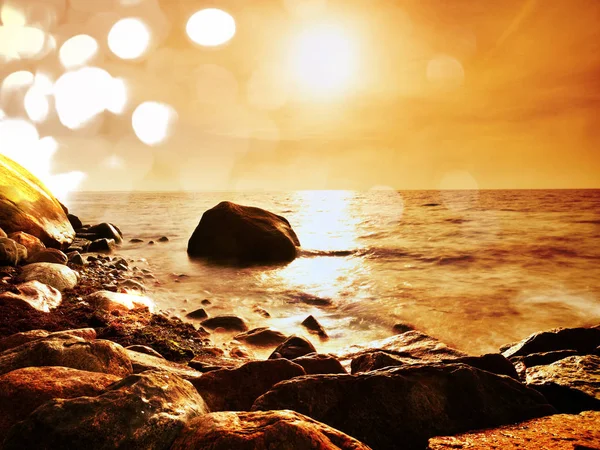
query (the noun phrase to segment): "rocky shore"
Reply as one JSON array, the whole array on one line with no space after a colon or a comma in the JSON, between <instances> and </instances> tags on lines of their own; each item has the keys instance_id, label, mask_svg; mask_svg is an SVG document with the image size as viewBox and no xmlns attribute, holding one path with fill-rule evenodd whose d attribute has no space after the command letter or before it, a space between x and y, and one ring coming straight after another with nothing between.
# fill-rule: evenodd
<instances>
[{"instance_id":1,"label":"rocky shore","mask_svg":"<svg viewBox=\"0 0 600 450\"><path fill-rule=\"evenodd\" d=\"M231 315L209 317L205 310L192 312L193 325L158 312L144 284L153 277L142 262L118 257L118 247L124 238L117 226L109 223L86 225L60 205L40 183L20 168L11 171L11 189L0 188L0 315L0 449L255 449L341 449L410 450L463 448L600 449L600 326L542 331L487 355L469 355L411 327L398 324L387 339L352 346L335 354L319 353L319 340L328 334L312 315L305 320L306 336L292 336L266 327L249 330L244 319ZM292 260L299 241L285 218L225 202L200 223L188 250L190 254L246 263L256 257L273 262ZM231 342L217 346L211 336L222 328L236 333ZM251 237L235 247L228 244L241 229L252 227ZM252 348L269 349L269 358L254 358ZM0 179L9 179L2 169L13 162L0 160Z\"/></svg>"}]
</instances>

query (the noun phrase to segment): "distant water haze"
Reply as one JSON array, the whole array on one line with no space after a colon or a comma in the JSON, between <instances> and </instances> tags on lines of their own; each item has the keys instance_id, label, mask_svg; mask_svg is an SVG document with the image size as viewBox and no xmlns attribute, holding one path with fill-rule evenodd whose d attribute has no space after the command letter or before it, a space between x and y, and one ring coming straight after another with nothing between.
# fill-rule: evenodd
<instances>
[{"instance_id":1,"label":"distant water haze","mask_svg":"<svg viewBox=\"0 0 600 450\"><path fill-rule=\"evenodd\" d=\"M159 309L184 318L185 313L204 306L210 315L235 313L247 319L252 326L271 326L284 332L307 334L299 323L311 313L326 327L331 339L319 343L317 336L312 339L321 351L334 351L348 345L391 336L394 323L407 323L467 351L477 353L496 351L500 345L523 338L534 331L561 326L578 326L600 322L600 190L430 191L314 191L231 193L74 193L68 206L86 222L110 221L120 226L128 239L144 238L144 244L125 244L118 252L132 259L144 258L158 279L147 283ZM186 245L203 212L223 200L265 208L288 218L303 245L299 258L287 265L266 267L230 268L187 258ZM270 312L271 318L260 317L254 310L256 305ZM170 239L167 243L146 244L164 235ZM230 338L226 335L216 335L216 341ZM202 299L210 299L211 305L202 306Z\"/></svg>"}]
</instances>

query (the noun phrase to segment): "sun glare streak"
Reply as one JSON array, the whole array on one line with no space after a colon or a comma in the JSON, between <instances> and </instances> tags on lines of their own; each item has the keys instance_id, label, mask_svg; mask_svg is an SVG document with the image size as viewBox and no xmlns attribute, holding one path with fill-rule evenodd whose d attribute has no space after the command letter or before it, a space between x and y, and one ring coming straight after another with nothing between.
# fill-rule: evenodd
<instances>
[{"instance_id":1,"label":"sun glare streak","mask_svg":"<svg viewBox=\"0 0 600 450\"><path fill-rule=\"evenodd\" d=\"M150 30L142 20L135 18L126 18L120 20L113 25L108 35L108 45L110 50L118 57L125 60L131 60L139 58L147 51L150 44L151 36Z\"/></svg>"},{"instance_id":2,"label":"sun glare streak","mask_svg":"<svg viewBox=\"0 0 600 450\"><path fill-rule=\"evenodd\" d=\"M214 8L208 8L197 12L191 16L187 23L186 28L187 34L192 41L200 45L208 47L215 47L224 44L232 39L236 32L236 24L234 18L229 14L222 10Z\"/></svg>"},{"instance_id":3,"label":"sun glare streak","mask_svg":"<svg viewBox=\"0 0 600 450\"><path fill-rule=\"evenodd\" d=\"M144 102L137 107L133 113L132 118L132 126L135 133L139 140L148 145L152 146L157 145L164 141L169 135L174 124L177 119L177 114L173 108L168 105L156 102Z\"/></svg>"},{"instance_id":4,"label":"sun glare streak","mask_svg":"<svg viewBox=\"0 0 600 450\"><path fill-rule=\"evenodd\" d=\"M87 64L97 53L99 48L97 41L89 35L82 34L73 37L64 42L59 51L59 58L62 64L66 69L70 69Z\"/></svg>"},{"instance_id":5,"label":"sun glare streak","mask_svg":"<svg viewBox=\"0 0 600 450\"><path fill-rule=\"evenodd\" d=\"M310 27L302 31L295 39L292 44L292 48L289 55L292 77L303 90L321 97L335 95L345 91L349 88L356 74L358 65L356 45L347 31L340 26L325 24Z\"/></svg>"}]
</instances>

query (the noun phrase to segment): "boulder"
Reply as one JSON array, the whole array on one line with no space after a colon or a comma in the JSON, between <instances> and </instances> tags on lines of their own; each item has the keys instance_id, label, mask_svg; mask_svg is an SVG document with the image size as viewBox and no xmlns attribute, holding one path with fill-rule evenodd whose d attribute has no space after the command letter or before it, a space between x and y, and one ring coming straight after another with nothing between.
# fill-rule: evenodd
<instances>
[{"instance_id":1,"label":"boulder","mask_svg":"<svg viewBox=\"0 0 600 450\"><path fill-rule=\"evenodd\" d=\"M122 235L118 229L113 224L107 223L101 223L90 227L86 229L86 233L92 234L96 236L96 238L92 240L101 239L114 240L115 243L118 244L122 243Z\"/></svg>"},{"instance_id":2,"label":"boulder","mask_svg":"<svg viewBox=\"0 0 600 450\"><path fill-rule=\"evenodd\" d=\"M67 266L60 264L48 263L44 262L25 265L19 277L23 282L34 281L38 281L61 291L74 288L78 282L78 274Z\"/></svg>"},{"instance_id":3,"label":"boulder","mask_svg":"<svg viewBox=\"0 0 600 450\"><path fill-rule=\"evenodd\" d=\"M363 354L383 351L386 353L406 358L410 358L416 362L434 362L468 356L467 354L450 347L433 337L418 331L409 331L383 340L373 341L363 345L353 345L343 350L337 355L339 360L345 365Z\"/></svg>"},{"instance_id":4,"label":"boulder","mask_svg":"<svg viewBox=\"0 0 600 450\"><path fill-rule=\"evenodd\" d=\"M187 421L208 412L204 402L190 383L174 375L165 372L149 371L141 374L131 375L116 383L99 396L51 400L34 411L28 418L14 426L9 433L4 443L4 450L34 448L42 450L64 448L93 450L106 449L132 449L165 450L169 449Z\"/></svg>"},{"instance_id":5,"label":"boulder","mask_svg":"<svg viewBox=\"0 0 600 450\"><path fill-rule=\"evenodd\" d=\"M76 251L80 253L87 253L92 242L90 240L79 238L75 238L72 243L69 247L68 250L69 252Z\"/></svg>"},{"instance_id":6,"label":"boulder","mask_svg":"<svg viewBox=\"0 0 600 450\"><path fill-rule=\"evenodd\" d=\"M62 296L61 292L54 288L38 281L30 281L16 286L14 287L20 293L6 292L0 295L1 302L2 301L24 302L41 312L50 312L50 310L59 306L62 302Z\"/></svg>"},{"instance_id":7,"label":"boulder","mask_svg":"<svg viewBox=\"0 0 600 450\"><path fill-rule=\"evenodd\" d=\"M0 339L0 353L4 351L21 345L30 342L51 336L52 337L61 337L68 336L81 338L85 340L92 340L96 339L96 331L92 328L83 328L81 329L75 329L62 331L51 333L45 330L31 330L26 332L22 332L11 335L4 338Z\"/></svg>"},{"instance_id":8,"label":"boulder","mask_svg":"<svg viewBox=\"0 0 600 450\"><path fill-rule=\"evenodd\" d=\"M125 291L125 293L132 293L140 295L146 293L146 288L144 284L138 281L130 279L127 279L118 283L118 287L120 291Z\"/></svg>"},{"instance_id":9,"label":"boulder","mask_svg":"<svg viewBox=\"0 0 600 450\"><path fill-rule=\"evenodd\" d=\"M332 355L311 353L307 355L293 359L293 362L303 367L306 373L310 375L315 374L346 374L347 372L340 362Z\"/></svg>"},{"instance_id":10,"label":"boulder","mask_svg":"<svg viewBox=\"0 0 600 450\"><path fill-rule=\"evenodd\" d=\"M325 340L328 336L326 332L320 323L310 314L301 324L311 332L316 334Z\"/></svg>"},{"instance_id":11,"label":"boulder","mask_svg":"<svg viewBox=\"0 0 600 450\"><path fill-rule=\"evenodd\" d=\"M236 369L224 369L212 371L204 374L199 378L191 382L206 402L211 411L240 411L249 410L256 399L268 391L272 386L281 381L306 374L304 368L287 360L273 360L271 361L257 361L249 362Z\"/></svg>"},{"instance_id":12,"label":"boulder","mask_svg":"<svg viewBox=\"0 0 600 450\"><path fill-rule=\"evenodd\" d=\"M241 318L236 316L230 315L220 315L205 320L201 322L202 326L209 329L223 328L227 331L248 331L248 326L245 321Z\"/></svg>"},{"instance_id":13,"label":"boulder","mask_svg":"<svg viewBox=\"0 0 600 450\"><path fill-rule=\"evenodd\" d=\"M43 183L24 168L0 153L0 226L7 234L22 231L39 238L48 247L67 248L75 236L74 230L60 204Z\"/></svg>"},{"instance_id":14,"label":"boulder","mask_svg":"<svg viewBox=\"0 0 600 450\"><path fill-rule=\"evenodd\" d=\"M409 331L415 331L416 329L413 325L406 323L397 323L392 327L392 331L396 334L402 334Z\"/></svg>"},{"instance_id":15,"label":"boulder","mask_svg":"<svg viewBox=\"0 0 600 450\"><path fill-rule=\"evenodd\" d=\"M158 352L152 348L148 346L142 345L131 345L125 348L128 350L135 352L141 353L159 358L164 359L164 357ZM135 372L135 368L134 366L134 370Z\"/></svg>"},{"instance_id":16,"label":"boulder","mask_svg":"<svg viewBox=\"0 0 600 450\"><path fill-rule=\"evenodd\" d=\"M75 215L68 213L67 214L67 218L75 230L82 229L83 225L82 221Z\"/></svg>"},{"instance_id":17,"label":"boulder","mask_svg":"<svg viewBox=\"0 0 600 450\"><path fill-rule=\"evenodd\" d=\"M87 371L96 372L125 376L133 372L131 362L124 348L114 342L105 340L98 340L88 341L82 338L66 334L56 334L38 339L7 350L0 354L0 375L24 367L57 366L68 367Z\"/></svg>"},{"instance_id":18,"label":"boulder","mask_svg":"<svg viewBox=\"0 0 600 450\"><path fill-rule=\"evenodd\" d=\"M172 446L171 450L209 449L213 450L264 450L277 449L310 450L371 450L366 445L334 429L300 414L290 411L268 411L266 412L220 412L208 414L197 418L190 422Z\"/></svg>"},{"instance_id":19,"label":"boulder","mask_svg":"<svg viewBox=\"0 0 600 450\"><path fill-rule=\"evenodd\" d=\"M195 320L202 320L208 318L208 314L206 312L204 308L199 308L187 314L186 315L187 318Z\"/></svg>"},{"instance_id":20,"label":"boulder","mask_svg":"<svg viewBox=\"0 0 600 450\"><path fill-rule=\"evenodd\" d=\"M120 293L108 291L98 291L85 297L84 300L97 310L105 312L120 311L127 311L138 308L148 308L150 312L153 312L155 307L153 300L148 297L144 296L127 293Z\"/></svg>"},{"instance_id":21,"label":"boulder","mask_svg":"<svg viewBox=\"0 0 600 450\"><path fill-rule=\"evenodd\" d=\"M15 266L20 262L19 252L17 248L17 243L11 239L7 238L0 238L0 266Z\"/></svg>"},{"instance_id":22,"label":"boulder","mask_svg":"<svg viewBox=\"0 0 600 450\"><path fill-rule=\"evenodd\" d=\"M36 237L26 233L19 231L20 232L10 233L9 238L25 247L27 251L27 254L29 259L36 255L37 253L46 249L46 247L41 240Z\"/></svg>"},{"instance_id":23,"label":"boulder","mask_svg":"<svg viewBox=\"0 0 600 450\"><path fill-rule=\"evenodd\" d=\"M316 353L316 350L312 343L303 337L292 335L277 347L269 357L269 359L274 359L283 358L292 360L299 357L312 353Z\"/></svg>"},{"instance_id":24,"label":"boulder","mask_svg":"<svg viewBox=\"0 0 600 450\"><path fill-rule=\"evenodd\" d=\"M449 364L432 363L393 368L356 375L309 375L279 383L254 403L252 410L268 410L291 409L334 427L379 450L398 449L401 442L401 449L414 450L425 448L429 437L454 434L475 429L493 427L551 414L557 412L541 394L511 378L497 375L462 364Z\"/></svg>"},{"instance_id":25,"label":"boulder","mask_svg":"<svg viewBox=\"0 0 600 450\"><path fill-rule=\"evenodd\" d=\"M24 419L39 406L55 398L65 399L84 396L96 396L100 394L110 385L120 380L119 376L91 372L62 367L28 367L15 370L0 376L0 436L4 436L9 429L16 423Z\"/></svg>"},{"instance_id":26,"label":"boulder","mask_svg":"<svg viewBox=\"0 0 600 450\"><path fill-rule=\"evenodd\" d=\"M142 243L145 242L141 239L137 238L133 238L128 242L133 243Z\"/></svg>"},{"instance_id":27,"label":"boulder","mask_svg":"<svg viewBox=\"0 0 600 450\"><path fill-rule=\"evenodd\" d=\"M404 357L382 351L363 353L351 361L351 373L362 373L389 367L401 366L407 364L419 364L421 360L416 360L409 357ZM488 354L480 356L471 356L447 359L439 362L446 362L461 363L497 374L509 376L516 379L519 378L513 364L501 354Z\"/></svg>"},{"instance_id":28,"label":"boulder","mask_svg":"<svg viewBox=\"0 0 600 450\"><path fill-rule=\"evenodd\" d=\"M70 263L76 265L84 266L86 263L79 251L72 251L67 255L69 264Z\"/></svg>"},{"instance_id":29,"label":"boulder","mask_svg":"<svg viewBox=\"0 0 600 450\"><path fill-rule=\"evenodd\" d=\"M194 369L203 372L207 372L215 370L219 370L225 368L238 368L251 360L246 358L227 356L221 348L210 346L203 347L197 352L192 360L188 362L188 365Z\"/></svg>"},{"instance_id":30,"label":"boulder","mask_svg":"<svg viewBox=\"0 0 600 450\"><path fill-rule=\"evenodd\" d=\"M589 411L576 415L561 414L532 420L514 425L453 436L443 437L436 437L429 440L428 450L482 449L521 450L590 450L600 448L600 412Z\"/></svg>"},{"instance_id":31,"label":"boulder","mask_svg":"<svg viewBox=\"0 0 600 450\"><path fill-rule=\"evenodd\" d=\"M547 331L532 334L527 338L517 343L508 345L501 348L503 355L508 358L519 356L524 356L536 353L542 353L563 350L574 350L581 354L585 354L592 353L600 344L600 328L596 327L590 328L559 328Z\"/></svg>"},{"instance_id":32,"label":"boulder","mask_svg":"<svg viewBox=\"0 0 600 450\"><path fill-rule=\"evenodd\" d=\"M158 239L158 242L165 243L165 242L169 242L169 238L165 236L163 236Z\"/></svg>"},{"instance_id":33,"label":"boulder","mask_svg":"<svg viewBox=\"0 0 600 450\"><path fill-rule=\"evenodd\" d=\"M230 202L222 202L213 208L205 212L189 241L187 251L191 257L203 257L243 264L268 263L288 262L295 259L300 242L289 223L285 218L259 208L238 205Z\"/></svg>"},{"instance_id":34,"label":"boulder","mask_svg":"<svg viewBox=\"0 0 600 450\"><path fill-rule=\"evenodd\" d=\"M108 253L112 252L116 247L115 241L111 239L106 239L97 239L92 241L88 246L87 251L92 252L97 252L101 253L105 252Z\"/></svg>"},{"instance_id":35,"label":"boulder","mask_svg":"<svg viewBox=\"0 0 600 450\"><path fill-rule=\"evenodd\" d=\"M0 238L6 238L8 237L6 233L0 228Z\"/></svg>"},{"instance_id":36,"label":"boulder","mask_svg":"<svg viewBox=\"0 0 600 450\"><path fill-rule=\"evenodd\" d=\"M200 377L202 373L188 366L170 361L161 356L156 356L127 348L126 351L132 363L133 373L141 373L148 370L158 370L168 372L187 380L192 380ZM131 346L134 347L142 347L140 346Z\"/></svg>"},{"instance_id":37,"label":"boulder","mask_svg":"<svg viewBox=\"0 0 600 450\"><path fill-rule=\"evenodd\" d=\"M565 358L551 364L535 366L527 369L526 374L527 385L541 392L556 409L565 413L576 413L586 410L600 410L600 357L592 355L574 356Z\"/></svg>"},{"instance_id":38,"label":"boulder","mask_svg":"<svg viewBox=\"0 0 600 450\"><path fill-rule=\"evenodd\" d=\"M65 265L68 261L67 255L61 251L57 249L50 248L50 249L43 250L38 252L31 257L27 258L29 263L48 263L61 264Z\"/></svg>"},{"instance_id":39,"label":"boulder","mask_svg":"<svg viewBox=\"0 0 600 450\"><path fill-rule=\"evenodd\" d=\"M263 347L275 346L286 340L286 336L282 332L266 327L259 328L256 328L246 332L235 335L234 339L254 346Z\"/></svg>"}]
</instances>

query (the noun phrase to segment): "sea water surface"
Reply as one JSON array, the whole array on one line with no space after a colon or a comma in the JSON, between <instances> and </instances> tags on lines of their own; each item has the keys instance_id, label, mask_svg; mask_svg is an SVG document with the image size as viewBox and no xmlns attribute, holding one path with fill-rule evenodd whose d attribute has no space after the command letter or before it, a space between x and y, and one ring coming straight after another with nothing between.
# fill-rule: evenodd
<instances>
[{"instance_id":1,"label":"sea water surface","mask_svg":"<svg viewBox=\"0 0 600 450\"><path fill-rule=\"evenodd\" d=\"M246 318L252 326L271 326L287 333L307 334L299 323L311 313L324 325L331 339L324 341L311 337L320 351L335 351L345 346L391 336L394 323L407 323L467 352L478 353L496 351L500 345L524 338L532 332L560 326L578 326L600 323L600 190L407 191L375 190L366 192L344 191L149 193L74 193L67 206L86 223L113 222L123 230L126 243L118 252L131 259L145 258L157 279L146 282L160 309L184 318L186 313L201 307L203 298L212 301L205 309L211 315L234 313ZM263 208L287 217L302 243L301 255L289 265L231 268L187 258L186 244L204 211L225 200ZM254 311L256 305L270 312L271 318L263 318ZM164 235L170 239L167 243L146 244ZM141 244L127 243L132 237L146 240Z\"/></svg>"}]
</instances>

